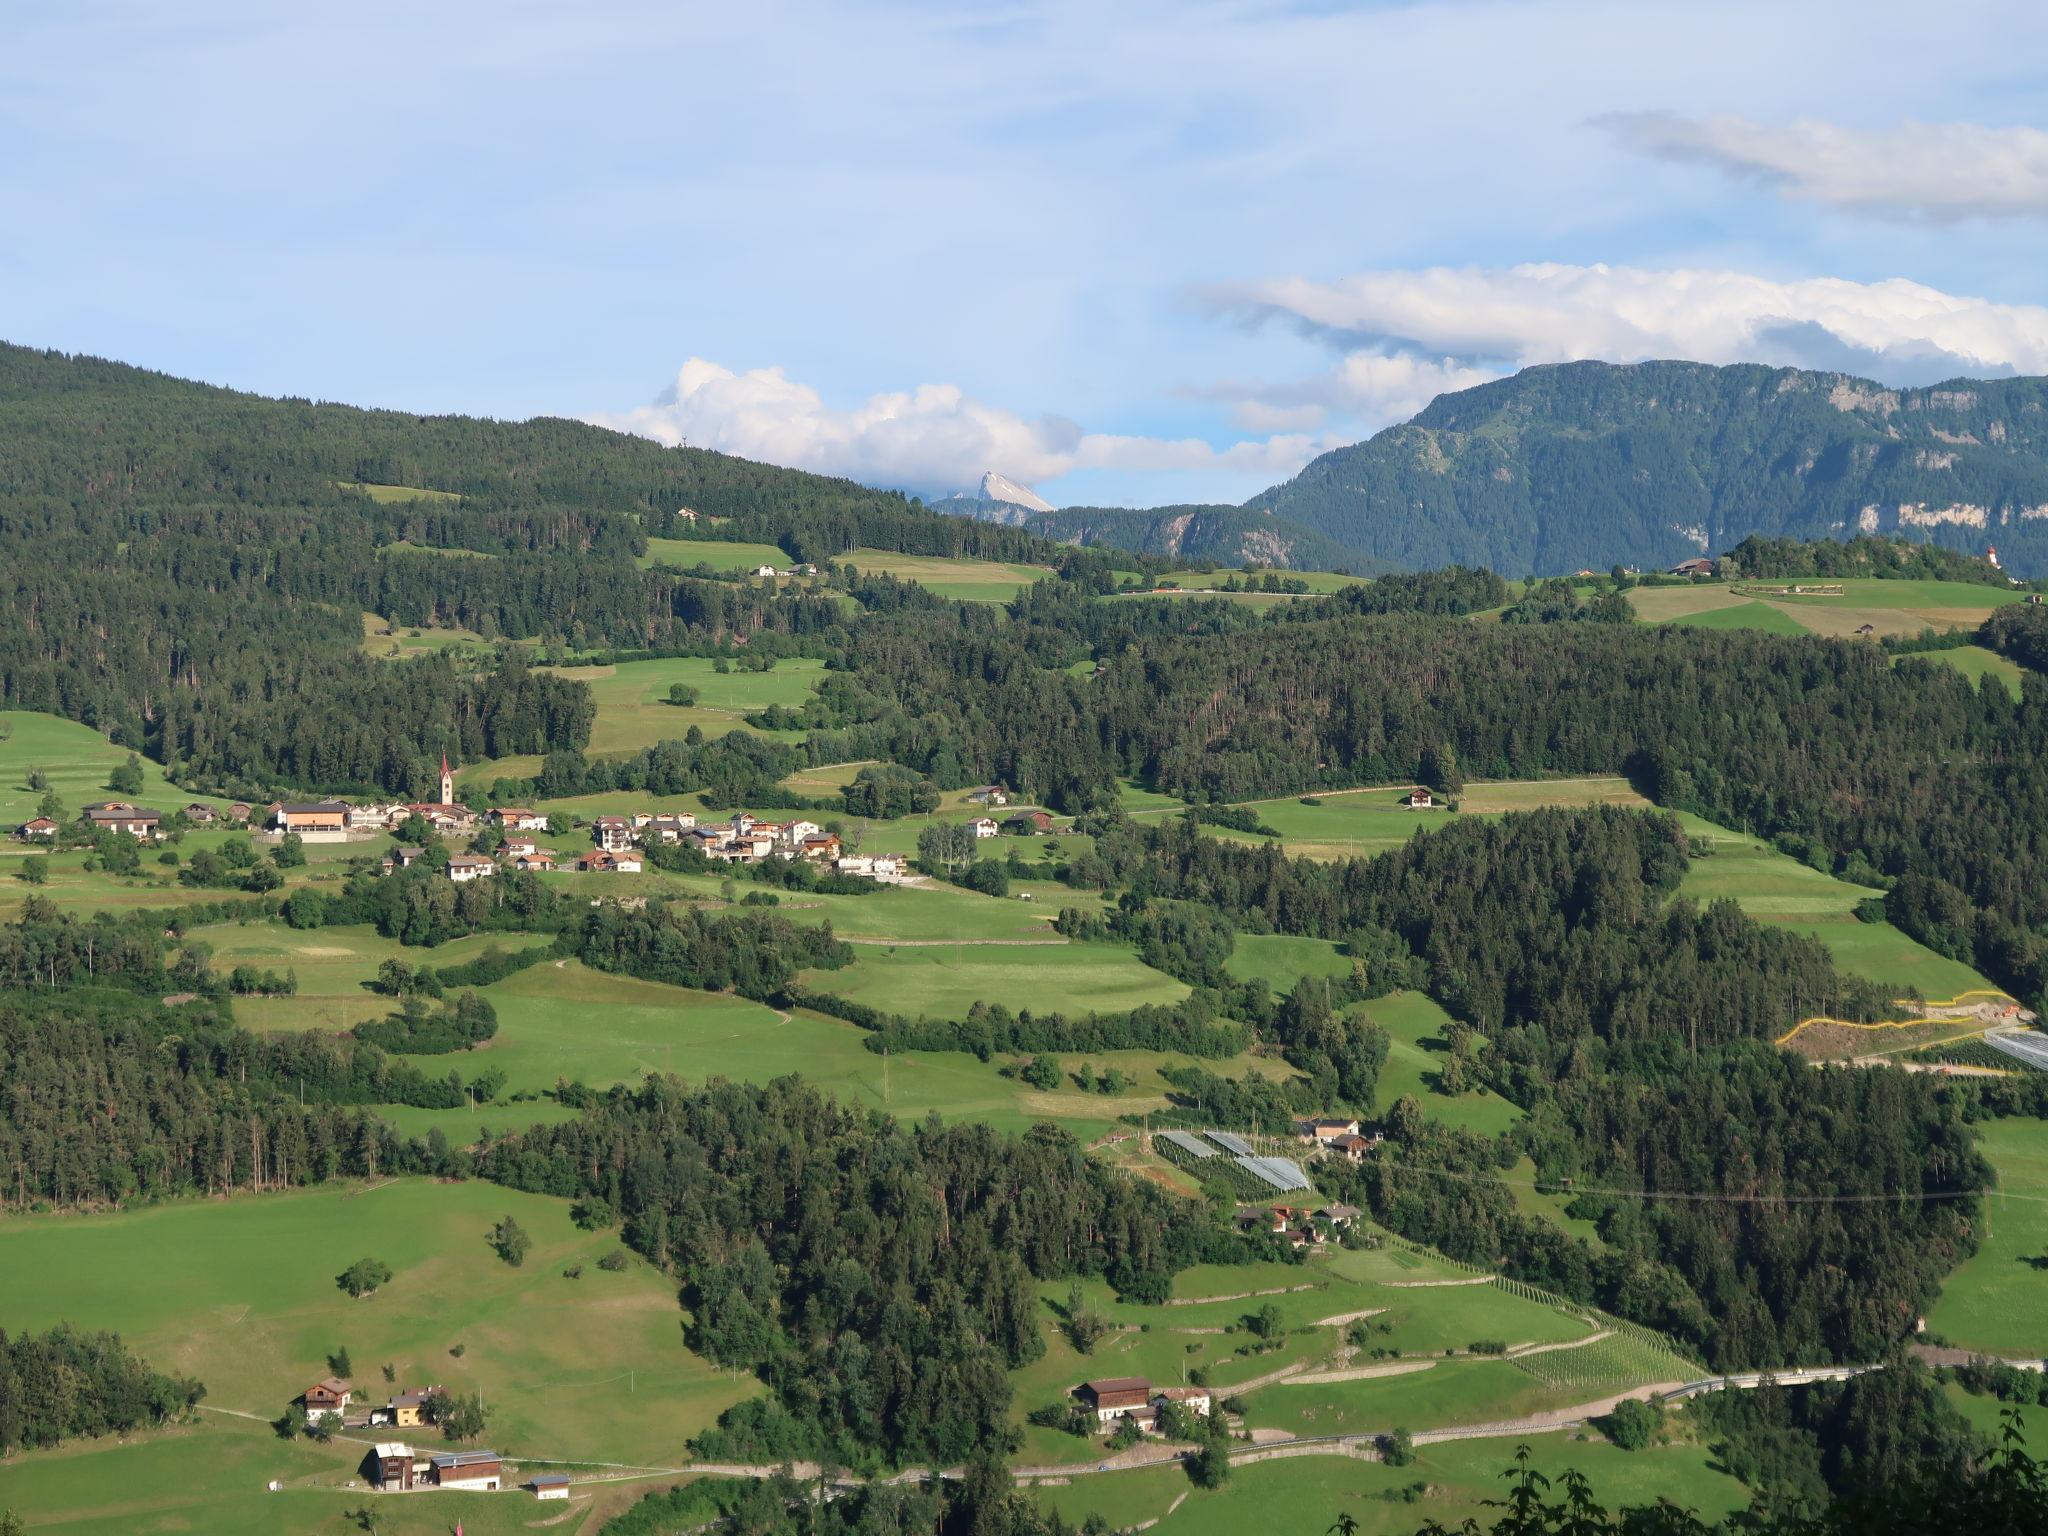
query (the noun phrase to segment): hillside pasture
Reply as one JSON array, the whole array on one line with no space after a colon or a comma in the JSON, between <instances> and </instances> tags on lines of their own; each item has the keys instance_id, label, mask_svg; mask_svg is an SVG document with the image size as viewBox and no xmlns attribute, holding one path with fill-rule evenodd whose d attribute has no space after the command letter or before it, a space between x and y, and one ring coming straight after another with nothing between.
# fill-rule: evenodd
<instances>
[{"instance_id":1,"label":"hillside pasture","mask_svg":"<svg viewBox=\"0 0 2048 1536\"><path fill-rule=\"evenodd\" d=\"M194 802L222 808L229 801L180 789L166 778L159 763L141 757L142 790L135 795L117 794L107 788L107 777L129 757L129 749L111 743L94 728L43 713L9 710L0 712L0 835L11 835L16 825L35 816L42 792L27 787L30 771L40 769L63 802L66 819L75 818L86 804L115 799L131 800L165 815Z\"/></svg>"},{"instance_id":2,"label":"hillside pasture","mask_svg":"<svg viewBox=\"0 0 2048 1536\"><path fill-rule=\"evenodd\" d=\"M1914 660L1951 668L1968 677L1981 688L1986 678L1995 678L2015 700L2021 696L2024 669L2005 657L1982 646L1968 645L1944 650L1908 654L1894 658L1893 666L1905 665Z\"/></svg>"},{"instance_id":3,"label":"hillside pasture","mask_svg":"<svg viewBox=\"0 0 2048 1536\"><path fill-rule=\"evenodd\" d=\"M2048 1121L2018 1117L1983 1121L1977 1126L1979 1149L1997 1172L1997 1190L1985 1197L1979 1249L1950 1274L1927 1318L1930 1331L1954 1346L2017 1358L2041 1358L2048 1348L2048 1182Z\"/></svg>"},{"instance_id":4,"label":"hillside pasture","mask_svg":"<svg viewBox=\"0 0 2048 1536\"><path fill-rule=\"evenodd\" d=\"M632 753L665 740L681 740L693 724L709 736L746 727L740 716L775 704L798 708L808 699L824 669L821 661L809 658L782 658L771 671L717 670L713 658L679 657L621 663L547 669L590 686L597 709L589 749L594 754ZM678 682L698 691L696 704L683 708L668 703L669 688Z\"/></svg>"},{"instance_id":5,"label":"hillside pasture","mask_svg":"<svg viewBox=\"0 0 2048 1536\"><path fill-rule=\"evenodd\" d=\"M1867 623L1879 635L1913 635L1928 627L1940 631L1977 628L1996 607L2022 599L2024 594L2008 588L1943 580L1805 577L1632 589L1627 596L1641 621L1713 628L1749 628L1775 633L1852 637ZM1826 594L1794 594L1784 589L1802 585L1840 589Z\"/></svg>"},{"instance_id":6,"label":"hillside pasture","mask_svg":"<svg viewBox=\"0 0 2048 1536\"><path fill-rule=\"evenodd\" d=\"M492 1413L489 1443L504 1452L673 1465L680 1440L759 1386L712 1367L684 1347L673 1282L636 1259L618 1274L600 1270L595 1261L619 1247L617 1232L582 1233L569 1222L568 1202L476 1182L451 1184L411 1178L84 1216L25 1217L0 1227L0 1291L9 1297L10 1328L41 1329L67 1320L83 1328L113 1328L154 1364L202 1378L210 1405L273 1417L308 1383L327 1374L326 1354L346 1346L363 1391L382 1394L381 1365L393 1364L399 1384L444 1384L454 1391L483 1390ZM363 1255L380 1258L395 1271L393 1280L371 1296L353 1300L336 1285L336 1273ZM532 1250L518 1269L502 1263L486 1241L490 1226L508 1213L532 1236ZM582 1264L580 1280L562 1272Z\"/></svg>"},{"instance_id":7,"label":"hillside pasture","mask_svg":"<svg viewBox=\"0 0 2048 1536\"><path fill-rule=\"evenodd\" d=\"M916 555L858 547L836 558L838 563L868 574L885 573L902 580L914 581L939 596L960 601L1009 602L1020 590L1052 574L1046 567L963 558Z\"/></svg>"},{"instance_id":8,"label":"hillside pasture","mask_svg":"<svg viewBox=\"0 0 2048 1536\"><path fill-rule=\"evenodd\" d=\"M1143 964L1125 946L1090 942L1053 945L945 944L863 947L854 964L837 971L806 972L805 985L910 1017L962 1018L975 1002L1000 1003L1010 1008L1075 1015L1123 1010L1145 1004L1178 1002L1190 993L1187 985Z\"/></svg>"},{"instance_id":9,"label":"hillside pasture","mask_svg":"<svg viewBox=\"0 0 2048 1536\"><path fill-rule=\"evenodd\" d=\"M1387 1030L1390 1050L1375 1093L1376 1107L1383 1114L1400 1096L1412 1096L1426 1117L1450 1126L1489 1135L1499 1134L1523 1117L1518 1106L1487 1089L1475 1089L1453 1096L1444 1095L1437 1083L1450 1049L1446 1033L1451 1018L1436 1002L1420 992L1399 992L1358 1005L1357 1014Z\"/></svg>"},{"instance_id":10,"label":"hillside pasture","mask_svg":"<svg viewBox=\"0 0 2048 1536\"><path fill-rule=\"evenodd\" d=\"M790 567L791 557L777 546L767 544L649 537L647 553L636 561L643 568L662 565L688 570L703 565L717 571L731 572L752 571L763 565L784 569Z\"/></svg>"}]
</instances>

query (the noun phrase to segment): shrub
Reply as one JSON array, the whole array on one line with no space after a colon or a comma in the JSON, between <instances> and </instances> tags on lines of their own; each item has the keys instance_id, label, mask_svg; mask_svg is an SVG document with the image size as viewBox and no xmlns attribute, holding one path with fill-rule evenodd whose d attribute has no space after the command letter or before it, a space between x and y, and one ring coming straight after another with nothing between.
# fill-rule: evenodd
<instances>
[{"instance_id":1,"label":"shrub","mask_svg":"<svg viewBox=\"0 0 2048 1536\"><path fill-rule=\"evenodd\" d=\"M391 1280L393 1273L389 1266L380 1260L366 1257L354 1262L337 1277L338 1286L353 1297L360 1298L371 1294Z\"/></svg>"}]
</instances>

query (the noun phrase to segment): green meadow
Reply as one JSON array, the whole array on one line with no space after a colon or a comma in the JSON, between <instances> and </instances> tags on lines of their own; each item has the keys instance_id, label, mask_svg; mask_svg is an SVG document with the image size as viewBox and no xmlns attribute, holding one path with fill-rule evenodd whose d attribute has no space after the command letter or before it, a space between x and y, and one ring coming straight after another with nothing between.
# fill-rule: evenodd
<instances>
[{"instance_id":1,"label":"green meadow","mask_svg":"<svg viewBox=\"0 0 2048 1536\"><path fill-rule=\"evenodd\" d=\"M1930 1331L1955 1346L2018 1358L2040 1358L2048 1331L2048 1122L2018 1117L1983 1121L1977 1127L1980 1150L1997 1172L1997 1190L1985 1198L1979 1248L1946 1279L1940 1297L1926 1315Z\"/></svg>"},{"instance_id":2,"label":"green meadow","mask_svg":"<svg viewBox=\"0 0 2048 1536\"><path fill-rule=\"evenodd\" d=\"M1986 678L1996 678L2015 699L2020 698L2024 669L2007 658L1981 646L1968 645L1946 650L1925 652L1894 658L1894 666L1916 660L1952 668L1973 680L1981 688Z\"/></svg>"},{"instance_id":3,"label":"green meadow","mask_svg":"<svg viewBox=\"0 0 2048 1536\"><path fill-rule=\"evenodd\" d=\"M1746 913L1762 921L1777 922L1821 940L1844 971L1937 1001L1990 985L1974 968L1940 955L1885 922L1866 922L1853 915L1857 903L1882 893L1821 872L1751 836L1682 813L1679 821L1694 838L1711 840L1712 852L1692 859L1678 892L1704 905L1716 899L1733 899Z\"/></svg>"},{"instance_id":4,"label":"green meadow","mask_svg":"<svg viewBox=\"0 0 2048 1536\"><path fill-rule=\"evenodd\" d=\"M680 657L554 669L560 676L588 684L597 709L589 749L594 754L635 752L664 740L680 740L693 724L711 736L744 727L743 714L776 704L798 708L808 699L824 669L822 662L809 658L782 658L766 673L733 669L720 674L713 658ZM669 688L679 682L697 691L697 703L685 708L668 703Z\"/></svg>"},{"instance_id":5,"label":"green meadow","mask_svg":"<svg viewBox=\"0 0 2048 1536\"><path fill-rule=\"evenodd\" d=\"M1486 1135L1499 1134L1523 1117L1520 1108L1488 1089L1475 1089L1447 1097L1438 1086L1442 1066L1450 1054L1445 1031L1451 1019L1437 1003L1420 992L1400 992L1359 1005L1356 1013L1387 1030L1390 1050L1376 1089L1376 1106L1382 1113L1404 1094L1415 1099L1425 1116L1444 1124Z\"/></svg>"},{"instance_id":6,"label":"green meadow","mask_svg":"<svg viewBox=\"0 0 2048 1536\"><path fill-rule=\"evenodd\" d=\"M637 561L644 568L660 564L689 570L702 564L720 572L752 571L763 565L787 569L792 558L777 546L765 544L649 537L647 553Z\"/></svg>"},{"instance_id":7,"label":"green meadow","mask_svg":"<svg viewBox=\"0 0 2048 1536\"><path fill-rule=\"evenodd\" d=\"M1193 1491L1180 1468L1073 1479L1068 1485L1041 1488L1040 1502L1076 1523L1099 1505L1106 1519L1126 1525L1157 1518L1160 1536L1239 1536L1252 1529L1264 1536L1324 1536L1345 1515L1355 1521L1360 1536L1406 1536L1430 1520L1455 1529L1467 1517L1488 1524L1500 1513L1487 1503L1500 1498L1518 1441L1486 1438L1419 1446L1414 1464L1400 1468L1335 1456L1292 1458L1238 1466L1223 1490ZM1748 1489L1719 1469L1707 1447L1696 1444L1663 1446L1628 1454L1584 1433L1529 1436L1533 1467L1554 1479L1569 1467L1584 1471L1606 1508L1654 1504L1661 1496L1692 1509L1704 1519L1720 1519L1748 1505Z\"/></svg>"},{"instance_id":8,"label":"green meadow","mask_svg":"<svg viewBox=\"0 0 2048 1536\"><path fill-rule=\"evenodd\" d=\"M130 749L112 744L92 728L39 712L0 710L0 833L11 834L16 825L35 816L42 792L28 788L27 777L32 770L41 769L63 802L66 818L75 818L85 805L112 799L128 799L166 815L193 802L225 807L227 800L180 790L164 777L161 765L145 757L141 758L142 790L138 795L117 795L106 787L109 774L128 759Z\"/></svg>"},{"instance_id":9,"label":"green meadow","mask_svg":"<svg viewBox=\"0 0 2048 1536\"><path fill-rule=\"evenodd\" d=\"M807 972L805 985L908 1017L960 1018L978 1001L1004 1004L1014 1009L1075 1014L1124 1010L1144 1004L1177 1002L1189 994L1188 986L1143 964L1125 946L1106 943L1012 946L938 943L864 948L855 963L840 970Z\"/></svg>"},{"instance_id":10,"label":"green meadow","mask_svg":"<svg viewBox=\"0 0 2048 1536\"><path fill-rule=\"evenodd\" d=\"M1407 783L1242 803L1278 835L1279 844L1289 855L1331 860L1375 855L1403 845L1418 832L1439 829L1454 815L1490 816L1542 807L1605 804L1648 805L1623 779L1611 777L1555 779L1550 781L1470 782L1461 793L1459 813L1446 809L1412 810L1400 803L1414 786ZM1275 840L1263 834L1242 834L1212 825L1206 830L1223 839L1254 845ZM1178 801L1134 811L1134 819L1152 820L1180 813Z\"/></svg>"},{"instance_id":11,"label":"green meadow","mask_svg":"<svg viewBox=\"0 0 2048 1536\"><path fill-rule=\"evenodd\" d=\"M858 547L837 558L839 564L851 566L864 573L886 573L903 580L914 581L942 597L964 601L1008 602L1021 590L1051 574L1047 568L974 559L913 555Z\"/></svg>"},{"instance_id":12,"label":"green meadow","mask_svg":"<svg viewBox=\"0 0 2048 1536\"><path fill-rule=\"evenodd\" d=\"M2014 590L1971 583L1938 580L1805 577L1731 583L1696 583L1684 586L1638 588L1627 594L1641 621L1713 628L1750 628L1775 633L1854 637L1867 624L1879 635L1912 635L1926 628L1946 630L1977 627L1997 607L2024 597ZM1840 587L1840 595L1795 595L1778 589L1799 585Z\"/></svg>"},{"instance_id":13,"label":"green meadow","mask_svg":"<svg viewBox=\"0 0 2048 1536\"><path fill-rule=\"evenodd\" d=\"M759 1386L712 1367L685 1348L673 1282L637 1259L615 1274L595 1262L619 1247L617 1232L582 1233L568 1219L568 1202L476 1182L451 1184L411 1178L91 1215L17 1218L0 1227L0 1291L9 1297L9 1327L38 1330L62 1322L115 1330L158 1367L196 1375L207 1384L209 1406L272 1418L308 1383L326 1374L329 1351L347 1348L361 1389L374 1398L388 1393L381 1367L392 1365L398 1383L483 1391L492 1415L486 1443L509 1453L675 1466L682 1440ZM395 1278L371 1296L352 1300L335 1283L341 1269L366 1255L385 1261ZM500 1261L486 1239L493 1222L511 1214L532 1237L532 1250L517 1269Z\"/></svg>"}]
</instances>

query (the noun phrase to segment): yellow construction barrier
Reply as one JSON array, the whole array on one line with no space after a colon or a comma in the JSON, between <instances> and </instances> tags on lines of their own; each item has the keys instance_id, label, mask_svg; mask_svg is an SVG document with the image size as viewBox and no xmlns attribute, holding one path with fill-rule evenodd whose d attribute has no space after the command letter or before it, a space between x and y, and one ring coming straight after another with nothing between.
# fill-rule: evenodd
<instances>
[{"instance_id":1,"label":"yellow construction barrier","mask_svg":"<svg viewBox=\"0 0 2048 1536\"><path fill-rule=\"evenodd\" d=\"M1872 1022L1847 1021L1827 1016L1814 1016L1800 1021L1774 1043L1781 1047L1787 1044L1801 1031L1811 1025L1829 1025L1860 1030L1878 1030L1920 1027L1945 1022L1939 1018L1924 1016L1900 1020ZM2008 995L1995 989L1970 989L1949 1000L1927 1000L1918 1005L1928 1009L1939 1009L1966 1006L1969 999L2003 999L2017 1009L2018 1003ZM1894 999L1898 1006L1912 1006L1912 999ZM1982 1033L1981 1028L1957 1038L1967 1038L1972 1034Z\"/></svg>"}]
</instances>

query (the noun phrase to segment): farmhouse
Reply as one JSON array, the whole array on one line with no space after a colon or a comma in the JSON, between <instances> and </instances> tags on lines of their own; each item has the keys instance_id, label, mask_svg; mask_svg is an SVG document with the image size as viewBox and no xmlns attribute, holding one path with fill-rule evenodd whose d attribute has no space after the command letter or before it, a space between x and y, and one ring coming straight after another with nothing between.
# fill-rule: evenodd
<instances>
[{"instance_id":1,"label":"farmhouse","mask_svg":"<svg viewBox=\"0 0 2048 1536\"><path fill-rule=\"evenodd\" d=\"M391 1397L387 1409L388 1421L399 1427L419 1427L425 1423L429 1399L445 1391L444 1387L436 1385L427 1387L406 1389Z\"/></svg>"},{"instance_id":2,"label":"farmhouse","mask_svg":"<svg viewBox=\"0 0 2048 1536\"><path fill-rule=\"evenodd\" d=\"M330 1376L310 1386L301 1395L300 1401L309 1415L344 1412L351 1401L352 1393L348 1384Z\"/></svg>"},{"instance_id":3,"label":"farmhouse","mask_svg":"<svg viewBox=\"0 0 2048 1536\"><path fill-rule=\"evenodd\" d=\"M633 847L633 826L626 818L617 816L599 816L592 823L592 835L597 848L609 852L619 852Z\"/></svg>"},{"instance_id":4,"label":"farmhouse","mask_svg":"<svg viewBox=\"0 0 2048 1536\"><path fill-rule=\"evenodd\" d=\"M1107 1425L1127 1413L1150 1407L1151 1385L1148 1378L1132 1377L1114 1377L1085 1382L1080 1389L1081 1397L1095 1413L1099 1423Z\"/></svg>"},{"instance_id":5,"label":"farmhouse","mask_svg":"<svg viewBox=\"0 0 2048 1536\"><path fill-rule=\"evenodd\" d=\"M1412 810L1429 809L1435 807L1432 792L1426 787L1416 786L1399 803Z\"/></svg>"},{"instance_id":6,"label":"farmhouse","mask_svg":"<svg viewBox=\"0 0 2048 1536\"><path fill-rule=\"evenodd\" d=\"M1337 1227L1347 1227L1353 1224L1362 1213L1357 1207L1342 1203L1334 1203L1318 1209L1315 1213L1316 1218Z\"/></svg>"},{"instance_id":7,"label":"farmhouse","mask_svg":"<svg viewBox=\"0 0 2048 1536\"><path fill-rule=\"evenodd\" d=\"M1328 1144L1343 1136L1355 1135L1359 1132L1360 1124L1356 1119L1332 1119L1316 1118L1296 1122L1296 1128L1299 1139L1305 1142Z\"/></svg>"},{"instance_id":8,"label":"farmhouse","mask_svg":"<svg viewBox=\"0 0 2048 1536\"><path fill-rule=\"evenodd\" d=\"M373 1479L377 1486L387 1491L404 1491L413 1489L417 1484L419 1469L412 1447L404 1442L380 1442L375 1445L372 1455L375 1464Z\"/></svg>"},{"instance_id":9,"label":"farmhouse","mask_svg":"<svg viewBox=\"0 0 2048 1536\"><path fill-rule=\"evenodd\" d=\"M994 807L1002 807L1008 804L1008 794L1001 786L991 785L971 790L966 797L969 802Z\"/></svg>"},{"instance_id":10,"label":"farmhouse","mask_svg":"<svg viewBox=\"0 0 2048 1536\"><path fill-rule=\"evenodd\" d=\"M505 839L497 851L500 857L508 859L515 859L536 853L539 847L533 838L525 837L511 837Z\"/></svg>"},{"instance_id":11,"label":"farmhouse","mask_svg":"<svg viewBox=\"0 0 2048 1536\"><path fill-rule=\"evenodd\" d=\"M642 824L637 816L641 844L656 843L671 846L679 844L695 829L695 817L687 812L679 815L651 816Z\"/></svg>"},{"instance_id":12,"label":"farmhouse","mask_svg":"<svg viewBox=\"0 0 2048 1536\"><path fill-rule=\"evenodd\" d=\"M565 1500L569 1498L570 1479L566 1474L543 1473L532 1475L526 1483L538 1500Z\"/></svg>"},{"instance_id":13,"label":"farmhouse","mask_svg":"<svg viewBox=\"0 0 2048 1536\"><path fill-rule=\"evenodd\" d=\"M994 819L986 817L975 818L970 824L973 828L977 839L984 839L996 837L999 831L999 825Z\"/></svg>"},{"instance_id":14,"label":"farmhouse","mask_svg":"<svg viewBox=\"0 0 2048 1536\"><path fill-rule=\"evenodd\" d=\"M382 860L382 866L386 874L395 868L407 868L424 857L425 848L416 846L398 845Z\"/></svg>"},{"instance_id":15,"label":"farmhouse","mask_svg":"<svg viewBox=\"0 0 2048 1536\"><path fill-rule=\"evenodd\" d=\"M94 829L114 832L152 841L157 837L161 819L156 811L124 802L107 802L85 807L80 819L90 822Z\"/></svg>"},{"instance_id":16,"label":"farmhouse","mask_svg":"<svg viewBox=\"0 0 2048 1536\"><path fill-rule=\"evenodd\" d=\"M837 834L827 833L804 837L801 850L803 857L812 860L836 861L841 855L841 841Z\"/></svg>"},{"instance_id":17,"label":"farmhouse","mask_svg":"<svg viewBox=\"0 0 2048 1536\"><path fill-rule=\"evenodd\" d=\"M351 823L351 806L337 799L315 803L280 803L273 819L273 826L281 833L295 834L307 841L339 841L345 838Z\"/></svg>"},{"instance_id":18,"label":"farmhouse","mask_svg":"<svg viewBox=\"0 0 2048 1536\"><path fill-rule=\"evenodd\" d=\"M518 808L498 808L487 813L486 818L492 825L503 831L538 831L547 829L548 819L545 814L530 809Z\"/></svg>"},{"instance_id":19,"label":"farmhouse","mask_svg":"<svg viewBox=\"0 0 2048 1536\"><path fill-rule=\"evenodd\" d=\"M446 867L447 878L453 882L464 883L489 876L496 872L496 864L489 858L471 855L454 855L449 858Z\"/></svg>"},{"instance_id":20,"label":"farmhouse","mask_svg":"<svg viewBox=\"0 0 2048 1536\"><path fill-rule=\"evenodd\" d=\"M194 826L210 826L216 824L221 818L220 813L210 806L195 802L187 805L182 812Z\"/></svg>"},{"instance_id":21,"label":"farmhouse","mask_svg":"<svg viewBox=\"0 0 2048 1536\"><path fill-rule=\"evenodd\" d=\"M1376 1133L1370 1137L1356 1133L1347 1133L1330 1139L1326 1144L1331 1152L1355 1164L1361 1162L1368 1151L1381 1142L1382 1137Z\"/></svg>"},{"instance_id":22,"label":"farmhouse","mask_svg":"<svg viewBox=\"0 0 2048 1536\"><path fill-rule=\"evenodd\" d=\"M436 1487L482 1491L498 1491L501 1484L501 1458L497 1452L486 1450L437 1453L430 1458Z\"/></svg>"},{"instance_id":23,"label":"farmhouse","mask_svg":"<svg viewBox=\"0 0 2048 1536\"><path fill-rule=\"evenodd\" d=\"M1044 810L1034 809L1013 814L1001 824L1001 830L1012 835L1032 836L1049 832L1053 825L1053 816Z\"/></svg>"},{"instance_id":24,"label":"farmhouse","mask_svg":"<svg viewBox=\"0 0 2048 1536\"><path fill-rule=\"evenodd\" d=\"M1855 631L1856 635L1863 638L1869 638L1874 636L1876 632L1875 625L1867 622L1857 627Z\"/></svg>"},{"instance_id":25,"label":"farmhouse","mask_svg":"<svg viewBox=\"0 0 2048 1536\"><path fill-rule=\"evenodd\" d=\"M249 821L251 814L251 808L247 803L237 802L228 806L224 813L227 820L234 822L245 824Z\"/></svg>"},{"instance_id":26,"label":"farmhouse","mask_svg":"<svg viewBox=\"0 0 2048 1536\"><path fill-rule=\"evenodd\" d=\"M550 872L557 868L556 855L550 850L536 849L516 856L512 859L514 867L518 872L527 873Z\"/></svg>"},{"instance_id":27,"label":"farmhouse","mask_svg":"<svg viewBox=\"0 0 2048 1536\"><path fill-rule=\"evenodd\" d=\"M580 857L577 862L578 871L595 873L640 873L645 866L639 854L630 850L615 854L600 848Z\"/></svg>"},{"instance_id":28,"label":"farmhouse","mask_svg":"<svg viewBox=\"0 0 2048 1536\"><path fill-rule=\"evenodd\" d=\"M16 836L25 841L51 841L55 839L59 825L53 820L47 817L38 816L19 825L16 830Z\"/></svg>"},{"instance_id":29,"label":"farmhouse","mask_svg":"<svg viewBox=\"0 0 2048 1536\"><path fill-rule=\"evenodd\" d=\"M1694 577L1711 577L1715 574L1716 564L1711 558L1696 557L1682 561L1670 568L1669 574L1677 576Z\"/></svg>"}]
</instances>

